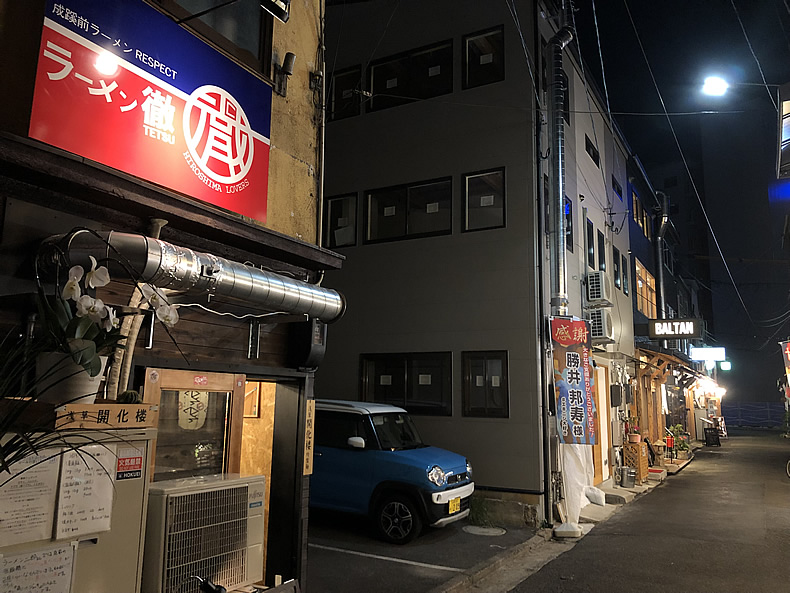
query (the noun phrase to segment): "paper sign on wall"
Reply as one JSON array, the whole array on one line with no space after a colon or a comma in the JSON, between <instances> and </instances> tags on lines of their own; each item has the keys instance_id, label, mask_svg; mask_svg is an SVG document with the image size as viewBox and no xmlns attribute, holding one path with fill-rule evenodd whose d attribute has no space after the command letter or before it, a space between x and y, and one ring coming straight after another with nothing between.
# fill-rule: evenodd
<instances>
[{"instance_id":1,"label":"paper sign on wall","mask_svg":"<svg viewBox=\"0 0 790 593\"><path fill-rule=\"evenodd\" d=\"M19 554L0 557L0 590L7 592L42 593L70 593L73 576L74 564L74 550L70 542L58 546Z\"/></svg>"},{"instance_id":2,"label":"paper sign on wall","mask_svg":"<svg viewBox=\"0 0 790 593\"><path fill-rule=\"evenodd\" d=\"M58 492L58 505L56 517L56 539L110 530L114 489L113 478L116 462L115 445L90 445L82 447L77 451L67 451L62 457L62 465L60 485Z\"/></svg>"},{"instance_id":3,"label":"paper sign on wall","mask_svg":"<svg viewBox=\"0 0 790 593\"><path fill-rule=\"evenodd\" d=\"M11 468L16 475L7 482L0 490L0 542L4 546L47 539L51 539L60 462L59 449L54 449L39 456L33 455L15 464ZM8 479L6 473L0 481ZM14 589L3 588L3 592Z\"/></svg>"}]
</instances>

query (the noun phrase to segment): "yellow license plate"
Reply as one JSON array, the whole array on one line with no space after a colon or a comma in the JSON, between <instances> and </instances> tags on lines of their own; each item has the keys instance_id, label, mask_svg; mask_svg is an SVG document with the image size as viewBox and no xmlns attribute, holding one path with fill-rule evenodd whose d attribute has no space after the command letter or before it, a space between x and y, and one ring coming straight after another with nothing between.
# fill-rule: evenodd
<instances>
[{"instance_id":1,"label":"yellow license plate","mask_svg":"<svg viewBox=\"0 0 790 593\"><path fill-rule=\"evenodd\" d=\"M457 497L449 500L449 514L453 514L460 511L461 498Z\"/></svg>"}]
</instances>

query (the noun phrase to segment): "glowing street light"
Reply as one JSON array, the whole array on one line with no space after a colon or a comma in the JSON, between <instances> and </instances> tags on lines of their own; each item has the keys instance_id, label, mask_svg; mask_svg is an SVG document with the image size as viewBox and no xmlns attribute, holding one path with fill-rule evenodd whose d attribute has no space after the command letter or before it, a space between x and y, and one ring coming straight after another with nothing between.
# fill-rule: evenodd
<instances>
[{"instance_id":1,"label":"glowing street light","mask_svg":"<svg viewBox=\"0 0 790 593\"><path fill-rule=\"evenodd\" d=\"M704 94L712 96L723 96L727 91L730 85L727 81L720 77L716 76L710 76L705 78L702 90Z\"/></svg>"},{"instance_id":2,"label":"glowing street light","mask_svg":"<svg viewBox=\"0 0 790 593\"><path fill-rule=\"evenodd\" d=\"M730 361L721 361L719 364L719 368L724 371L728 371L731 370L732 366Z\"/></svg>"}]
</instances>

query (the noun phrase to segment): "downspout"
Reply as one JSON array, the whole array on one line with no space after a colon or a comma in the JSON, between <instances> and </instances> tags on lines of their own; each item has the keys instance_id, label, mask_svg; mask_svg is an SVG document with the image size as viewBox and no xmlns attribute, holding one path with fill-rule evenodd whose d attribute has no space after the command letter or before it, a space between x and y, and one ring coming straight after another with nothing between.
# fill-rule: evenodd
<instances>
[{"instance_id":1,"label":"downspout","mask_svg":"<svg viewBox=\"0 0 790 593\"><path fill-rule=\"evenodd\" d=\"M563 112L564 99L567 88L567 80L563 70L562 50L572 41L574 35L571 27L564 25L549 41L547 47L549 52L548 85L549 102L548 107L550 154L550 184L549 235L551 278L551 316L563 316L568 314L567 264L566 253L566 229L564 213L565 178L565 142Z\"/></svg>"},{"instance_id":2,"label":"downspout","mask_svg":"<svg viewBox=\"0 0 790 593\"><path fill-rule=\"evenodd\" d=\"M551 315L568 315L566 236L564 209L565 181L564 158L564 134L563 107L565 94L567 90L567 81L562 68L562 51L574 38L573 29L566 24L570 22L566 14L567 7L563 1L562 27L547 43L548 57L550 61L548 69L548 126L550 158L549 172L550 176L550 196L543 196L550 201L549 216L549 238L551 289ZM553 395L551 375L546 369L548 362L544 359L541 364L542 382L543 467L544 471L544 520L546 525L553 526L553 490L551 456L551 420L549 414L550 399ZM541 318L544 326L541 332L544 341L548 343L547 326L543 305L544 299L542 294L540 301ZM540 159L540 122L538 119L538 131L537 154ZM541 257L540 278L543 278ZM543 184L538 181L537 186L542 189ZM550 345L544 343L547 352ZM535 39L540 39L536 33Z\"/></svg>"},{"instance_id":3,"label":"downspout","mask_svg":"<svg viewBox=\"0 0 790 593\"><path fill-rule=\"evenodd\" d=\"M666 319L665 293L665 285L663 251L664 237L668 228L669 216L669 201L667 195L660 191L655 191L659 201L659 209L655 217L654 249L656 266L657 302L658 319Z\"/></svg>"},{"instance_id":4,"label":"downspout","mask_svg":"<svg viewBox=\"0 0 790 593\"><path fill-rule=\"evenodd\" d=\"M318 140L318 164L319 170L318 174L317 203L317 218L316 241L317 246L323 247L324 196L325 158L326 112L327 108L326 99L326 88L327 84L326 75L325 40L325 25L324 2L319 2L320 8L319 21L319 35L321 70L320 81L315 82L320 85L321 102L320 106Z\"/></svg>"}]
</instances>

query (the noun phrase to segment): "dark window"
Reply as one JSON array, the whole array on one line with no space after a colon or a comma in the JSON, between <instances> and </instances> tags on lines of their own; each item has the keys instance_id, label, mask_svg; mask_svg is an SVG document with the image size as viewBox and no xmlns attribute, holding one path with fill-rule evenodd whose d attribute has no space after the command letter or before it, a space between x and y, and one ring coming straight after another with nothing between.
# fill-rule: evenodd
<instances>
[{"instance_id":1,"label":"dark window","mask_svg":"<svg viewBox=\"0 0 790 593\"><path fill-rule=\"evenodd\" d=\"M361 65L336 73L332 77L329 95L329 100L328 121L333 121L359 115L360 111Z\"/></svg>"},{"instance_id":2,"label":"dark window","mask_svg":"<svg viewBox=\"0 0 790 593\"><path fill-rule=\"evenodd\" d=\"M352 246L356 244L356 225L357 195L352 195L328 198L326 201L324 223L323 246L329 248Z\"/></svg>"},{"instance_id":3,"label":"dark window","mask_svg":"<svg viewBox=\"0 0 790 593\"><path fill-rule=\"evenodd\" d=\"M565 225L566 245L566 249L573 253L574 249L573 208L573 202L566 195L564 198L564 211Z\"/></svg>"},{"instance_id":4,"label":"dark window","mask_svg":"<svg viewBox=\"0 0 790 593\"><path fill-rule=\"evenodd\" d=\"M469 231L505 227L505 172L503 168L494 170L468 174L464 175L465 187L465 211L464 230Z\"/></svg>"},{"instance_id":5,"label":"dark window","mask_svg":"<svg viewBox=\"0 0 790 593\"><path fill-rule=\"evenodd\" d=\"M587 263L590 268L595 269L595 235L593 223L587 218L586 225L587 230L586 234L587 256Z\"/></svg>"},{"instance_id":6,"label":"dark window","mask_svg":"<svg viewBox=\"0 0 790 593\"><path fill-rule=\"evenodd\" d=\"M365 205L367 226L365 236L365 242L384 241L412 237L450 234L452 221L451 209L452 197L452 184L450 178L439 180L367 191Z\"/></svg>"},{"instance_id":7,"label":"dark window","mask_svg":"<svg viewBox=\"0 0 790 593\"><path fill-rule=\"evenodd\" d=\"M630 290L629 281L629 259L627 255L623 254L622 257L622 285L624 293L628 295Z\"/></svg>"},{"instance_id":8,"label":"dark window","mask_svg":"<svg viewBox=\"0 0 790 593\"><path fill-rule=\"evenodd\" d=\"M622 202L623 198L623 193L622 188L618 181L617 180L613 174L611 179L612 183L612 188L615 193L619 198Z\"/></svg>"},{"instance_id":9,"label":"dark window","mask_svg":"<svg viewBox=\"0 0 790 593\"><path fill-rule=\"evenodd\" d=\"M621 288L620 256L620 252L617 247L613 246L612 249L612 269L615 287L619 289Z\"/></svg>"},{"instance_id":10,"label":"dark window","mask_svg":"<svg viewBox=\"0 0 790 593\"><path fill-rule=\"evenodd\" d=\"M675 187L678 185L678 181L676 176L671 176L664 179L664 187L667 188Z\"/></svg>"},{"instance_id":11,"label":"dark window","mask_svg":"<svg viewBox=\"0 0 790 593\"><path fill-rule=\"evenodd\" d=\"M509 405L507 351L493 351L489 352L462 352L463 378L463 415L473 417L486 417L507 418L509 414Z\"/></svg>"},{"instance_id":12,"label":"dark window","mask_svg":"<svg viewBox=\"0 0 790 593\"><path fill-rule=\"evenodd\" d=\"M367 73L369 89L372 95L367 104L368 111L376 111L393 107L419 100L451 93L453 89L452 68L452 41L446 41L436 45L418 49L372 63Z\"/></svg>"},{"instance_id":13,"label":"dark window","mask_svg":"<svg viewBox=\"0 0 790 593\"><path fill-rule=\"evenodd\" d=\"M505 76L504 37L504 28L501 26L494 29L477 32L463 37L463 88L466 89L493 83L504 80Z\"/></svg>"},{"instance_id":14,"label":"dark window","mask_svg":"<svg viewBox=\"0 0 790 593\"><path fill-rule=\"evenodd\" d=\"M603 233L599 230L597 233L598 253L598 269L602 271L606 271L606 260L605 237Z\"/></svg>"},{"instance_id":15,"label":"dark window","mask_svg":"<svg viewBox=\"0 0 790 593\"><path fill-rule=\"evenodd\" d=\"M373 433L368 416L359 414L318 410L316 414L315 427L315 445L339 448L353 448L347 444L350 437L361 437L365 439L366 448L378 448L378 444Z\"/></svg>"},{"instance_id":16,"label":"dark window","mask_svg":"<svg viewBox=\"0 0 790 593\"><path fill-rule=\"evenodd\" d=\"M265 75L270 77L272 51L273 17L256 2L239 2L228 4L223 0L156 0L161 7L179 20L187 19L183 24L201 37L226 51L240 62ZM189 19L192 15L213 7L217 8L199 17ZM228 5L222 7L223 2Z\"/></svg>"},{"instance_id":17,"label":"dark window","mask_svg":"<svg viewBox=\"0 0 790 593\"><path fill-rule=\"evenodd\" d=\"M430 415L451 415L451 397L452 393L451 378L452 357L450 352L437 353L361 354L362 386L363 400L390 404L402 407L411 413Z\"/></svg>"},{"instance_id":18,"label":"dark window","mask_svg":"<svg viewBox=\"0 0 790 593\"><path fill-rule=\"evenodd\" d=\"M585 134L585 149L588 154L597 166L600 167L600 157L599 152L590 138Z\"/></svg>"}]
</instances>

